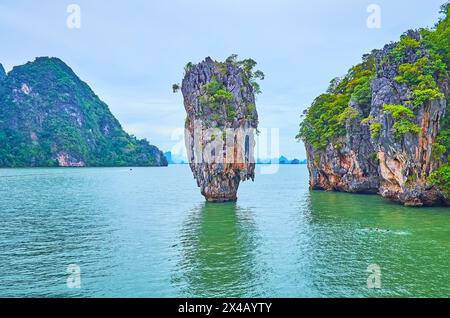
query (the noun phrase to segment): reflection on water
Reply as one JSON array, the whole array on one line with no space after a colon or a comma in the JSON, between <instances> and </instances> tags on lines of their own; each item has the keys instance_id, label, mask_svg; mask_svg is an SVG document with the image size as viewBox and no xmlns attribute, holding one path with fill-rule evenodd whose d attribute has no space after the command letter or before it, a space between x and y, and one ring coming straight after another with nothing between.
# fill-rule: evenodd
<instances>
[{"instance_id":1,"label":"reflection on water","mask_svg":"<svg viewBox=\"0 0 450 318\"><path fill-rule=\"evenodd\" d=\"M359 195L331 192L311 191L309 207L313 228L314 226L316 248L312 252L312 276L319 293L324 296L332 294L351 296L441 296L450 293L450 283L448 269L450 262L450 225L449 210L445 208L433 208L413 209L389 202L375 195ZM381 267L383 289L368 289L366 284L368 276L367 269L370 264L376 264Z\"/></svg>"},{"instance_id":2,"label":"reflection on water","mask_svg":"<svg viewBox=\"0 0 450 318\"><path fill-rule=\"evenodd\" d=\"M213 295L217 296L238 297L246 295L252 295L257 296L257 286L261 283L255 258L255 254L257 250L257 232L254 225L252 211L239 208L235 203L214 204L205 202L188 213L186 222L181 231L182 259L177 270L180 277L175 278L183 287L183 294L189 296L208 296Z\"/></svg>"},{"instance_id":3,"label":"reflection on water","mask_svg":"<svg viewBox=\"0 0 450 318\"><path fill-rule=\"evenodd\" d=\"M67 169L28 169L0 170L0 296L146 297L203 296L333 297L388 296L450 296L450 214L448 208L431 208L413 209L390 203L377 196L314 191L308 189L308 173L305 166L283 166L275 175L258 175L254 183L246 182L241 185L238 204L204 204L188 166L180 165L162 169L143 168ZM381 266L382 286L381 290L368 290L366 269L371 263ZM69 289L66 284L68 264L78 264L81 268L81 289Z\"/></svg>"}]
</instances>

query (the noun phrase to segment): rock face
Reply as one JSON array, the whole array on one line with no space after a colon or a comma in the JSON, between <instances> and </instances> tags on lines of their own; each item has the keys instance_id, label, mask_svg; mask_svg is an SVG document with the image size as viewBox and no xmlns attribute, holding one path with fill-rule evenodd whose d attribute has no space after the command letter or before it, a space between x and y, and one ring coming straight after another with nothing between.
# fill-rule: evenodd
<instances>
[{"instance_id":1,"label":"rock face","mask_svg":"<svg viewBox=\"0 0 450 318\"><path fill-rule=\"evenodd\" d=\"M5 77L6 79L6 73L2 64L0 62L0 81L4 80Z\"/></svg>"},{"instance_id":2,"label":"rock face","mask_svg":"<svg viewBox=\"0 0 450 318\"><path fill-rule=\"evenodd\" d=\"M68 66L57 58L42 57L24 65L15 67L5 77L3 68L0 68L0 167L50 167L54 166L69 167L100 166L160 166L167 165L167 161L159 149L144 140L139 140L127 134L109 110L108 106L99 99L86 83L80 80Z\"/></svg>"},{"instance_id":3,"label":"rock face","mask_svg":"<svg viewBox=\"0 0 450 318\"><path fill-rule=\"evenodd\" d=\"M450 201L446 200L441 192L435 187L429 186L427 180L431 173L443 164L446 158L434 155L433 149L440 131L442 119L448 114L448 106L450 81L448 75L444 75L437 81L438 89L442 94L441 98L432 99L413 109L414 113L411 121L421 129L416 133L407 133L400 139L395 137L394 130L395 120L389 112L383 111L383 106L387 104L407 104L413 97L413 92L407 84L397 83L399 64L382 64L386 57L392 49L392 45L388 45L381 51L376 54L377 70L377 75L372 84L373 97L370 114L375 122L379 124L382 128L378 137L373 140L373 145L377 155L379 164L380 186L379 191L382 196L413 206L448 204ZM409 52L406 56L406 63L414 64L421 58L428 56L428 51L424 48ZM416 32L409 32L408 36L420 42L420 34Z\"/></svg>"},{"instance_id":4,"label":"rock face","mask_svg":"<svg viewBox=\"0 0 450 318\"><path fill-rule=\"evenodd\" d=\"M305 142L307 153L311 188L323 190L359 193L376 193L409 206L450 205L450 195L444 190L449 188L448 175L440 179L445 181L438 185L430 181L430 176L441 168L447 167L450 150L448 145L449 127L449 98L450 86L448 56L436 54L431 41L439 36L430 31L424 35L416 31L408 31L398 43L393 43L364 57L364 62L352 68L346 76L333 81L327 93L317 98L309 110L305 113L306 117L301 125L299 137ZM448 46L448 17L440 23L447 23L447 42L439 42ZM444 33L442 24L439 30Z\"/></svg>"},{"instance_id":5,"label":"rock face","mask_svg":"<svg viewBox=\"0 0 450 318\"><path fill-rule=\"evenodd\" d=\"M202 193L208 201L215 202L237 201L237 193L240 182L250 179L254 180L255 161L254 156L255 135L258 123L258 116L255 105L255 85L251 68L240 62L230 59L223 63L214 61L209 57L197 65L188 64L181 88L183 95L187 116L185 124L185 141L190 167Z\"/></svg>"},{"instance_id":6,"label":"rock face","mask_svg":"<svg viewBox=\"0 0 450 318\"><path fill-rule=\"evenodd\" d=\"M312 189L320 190L339 191L358 193L377 193L380 183L376 159L374 156L374 146L371 144L369 127L361 126L346 124L347 135L335 143L331 143L324 149L315 149L312 145L305 143L307 151L308 167L310 174L310 185Z\"/></svg>"}]
</instances>

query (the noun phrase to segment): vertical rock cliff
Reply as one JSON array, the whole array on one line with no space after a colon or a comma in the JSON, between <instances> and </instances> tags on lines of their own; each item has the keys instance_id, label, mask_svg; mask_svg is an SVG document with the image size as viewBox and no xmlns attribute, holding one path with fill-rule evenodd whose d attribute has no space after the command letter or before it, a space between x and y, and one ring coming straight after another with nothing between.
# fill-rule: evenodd
<instances>
[{"instance_id":1,"label":"vertical rock cliff","mask_svg":"<svg viewBox=\"0 0 450 318\"><path fill-rule=\"evenodd\" d=\"M6 73L2 64L0 62L0 81L4 80L6 77Z\"/></svg>"},{"instance_id":2,"label":"vertical rock cliff","mask_svg":"<svg viewBox=\"0 0 450 318\"><path fill-rule=\"evenodd\" d=\"M223 62L217 62L208 57L201 63L194 65L190 63L186 66L181 88L187 115L185 123L185 140L189 163L194 176L202 193L208 201L215 202L235 201L240 182L250 179L254 180L255 161L254 156L255 135L258 124L258 116L255 104L255 93L259 93L259 87L255 79L263 79L264 75L259 71L253 72L253 67L257 64L252 60L237 61L234 55ZM175 90L179 85L173 85Z\"/></svg>"},{"instance_id":3,"label":"vertical rock cliff","mask_svg":"<svg viewBox=\"0 0 450 318\"><path fill-rule=\"evenodd\" d=\"M313 189L366 193L378 193L384 197L412 206L433 205L448 205L450 201L450 181L449 166L450 144L449 105L450 79L449 73L450 47L449 5L443 5L443 11L446 15L433 30L407 31L399 42L390 44L365 56L363 62L353 67L345 77L333 79L326 93L319 96L305 113L298 137L305 142L309 162L310 184Z\"/></svg>"}]
</instances>

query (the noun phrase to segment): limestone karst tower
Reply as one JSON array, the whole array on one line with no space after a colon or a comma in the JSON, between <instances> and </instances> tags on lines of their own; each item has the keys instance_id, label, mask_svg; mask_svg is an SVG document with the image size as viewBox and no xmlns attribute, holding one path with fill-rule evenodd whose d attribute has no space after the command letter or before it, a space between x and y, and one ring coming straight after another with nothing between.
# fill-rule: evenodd
<instances>
[{"instance_id":1,"label":"limestone karst tower","mask_svg":"<svg viewBox=\"0 0 450 318\"><path fill-rule=\"evenodd\" d=\"M257 62L250 59L238 62L234 54L224 62L217 62L208 57L202 62L196 65L189 63L186 67L181 89L184 97L184 104L187 115L185 123L185 141L190 167L203 195L209 202L224 202L237 200L237 193L240 182L250 179L254 180L255 161L254 157L255 137L258 124L258 116L255 103L255 93L259 93L259 86L255 80L264 78L264 74L260 71L252 71Z\"/></svg>"}]
</instances>

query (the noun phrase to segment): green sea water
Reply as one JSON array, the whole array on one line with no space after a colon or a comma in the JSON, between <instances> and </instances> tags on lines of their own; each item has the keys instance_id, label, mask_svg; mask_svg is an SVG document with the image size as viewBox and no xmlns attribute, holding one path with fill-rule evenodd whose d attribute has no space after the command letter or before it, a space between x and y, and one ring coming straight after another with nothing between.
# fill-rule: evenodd
<instances>
[{"instance_id":1,"label":"green sea water","mask_svg":"<svg viewBox=\"0 0 450 318\"><path fill-rule=\"evenodd\" d=\"M0 169L0 297L175 297L179 296L196 297L376 297L387 296L450 297L450 208L407 208L387 201L377 196L319 192L308 190L308 173L305 166L281 166L276 174L258 174L255 181L241 184L238 203L218 204L205 203L187 165L161 168L23 169ZM371 264L380 267L380 288L368 288L368 279L373 273L366 271ZM70 288L68 267L72 263L80 269L80 288Z\"/></svg>"}]
</instances>

